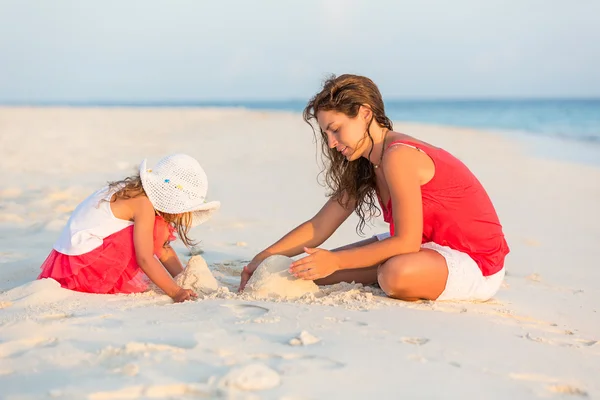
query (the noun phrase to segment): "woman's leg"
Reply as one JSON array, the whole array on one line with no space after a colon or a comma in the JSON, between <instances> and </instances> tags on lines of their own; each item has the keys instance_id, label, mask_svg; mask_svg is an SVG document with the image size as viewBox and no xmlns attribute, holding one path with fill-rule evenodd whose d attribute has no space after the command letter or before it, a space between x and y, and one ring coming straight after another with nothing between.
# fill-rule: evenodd
<instances>
[{"instance_id":1,"label":"woman's leg","mask_svg":"<svg viewBox=\"0 0 600 400\"><path fill-rule=\"evenodd\" d=\"M327 277L314 281L319 285L329 285L344 282L354 282L369 285L378 283L384 292L390 297L408 301L414 301L422 299L435 300L444 291L448 277L448 269L445 258L439 252L429 249L423 249L418 252L395 256L377 266L338 271ZM336 251L359 247L375 242L377 238L371 238L331 250Z\"/></svg>"},{"instance_id":2,"label":"woman's leg","mask_svg":"<svg viewBox=\"0 0 600 400\"><path fill-rule=\"evenodd\" d=\"M318 279L313 282L319 285L330 285L342 282L346 282L351 283L351 282L360 283L364 285L371 285L377 283L377 272L378 266L373 267L359 268L355 269L338 271L324 278Z\"/></svg>"},{"instance_id":3,"label":"woman's leg","mask_svg":"<svg viewBox=\"0 0 600 400\"><path fill-rule=\"evenodd\" d=\"M377 266L370 267L338 271L324 278L313 281L319 285L330 285L342 282L347 282L349 283L354 282L369 285L377 283ZM376 242L377 238L370 238L331 250L334 252L363 246Z\"/></svg>"},{"instance_id":4,"label":"woman's leg","mask_svg":"<svg viewBox=\"0 0 600 400\"><path fill-rule=\"evenodd\" d=\"M423 249L418 252L395 256L380 265L377 271L377 280L380 286L389 297L409 301L413 301L423 299L432 300L436 300L445 289L448 276L448 269L445 258L439 252L429 249Z\"/></svg>"}]
</instances>

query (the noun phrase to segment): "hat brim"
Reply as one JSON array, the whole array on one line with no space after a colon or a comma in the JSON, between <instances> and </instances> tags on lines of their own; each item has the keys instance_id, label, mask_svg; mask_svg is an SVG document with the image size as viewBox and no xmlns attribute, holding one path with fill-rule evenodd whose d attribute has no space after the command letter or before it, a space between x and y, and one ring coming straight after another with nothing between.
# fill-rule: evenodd
<instances>
[{"instance_id":1,"label":"hat brim","mask_svg":"<svg viewBox=\"0 0 600 400\"><path fill-rule=\"evenodd\" d=\"M147 164L147 159L144 159L140 164L139 171L140 179L144 188L144 190L146 190L145 186L148 179Z\"/></svg>"},{"instance_id":2,"label":"hat brim","mask_svg":"<svg viewBox=\"0 0 600 400\"><path fill-rule=\"evenodd\" d=\"M199 225L209 220L212 216L220 207L220 201L212 201L206 203L192 211L192 226L194 227Z\"/></svg>"}]
</instances>

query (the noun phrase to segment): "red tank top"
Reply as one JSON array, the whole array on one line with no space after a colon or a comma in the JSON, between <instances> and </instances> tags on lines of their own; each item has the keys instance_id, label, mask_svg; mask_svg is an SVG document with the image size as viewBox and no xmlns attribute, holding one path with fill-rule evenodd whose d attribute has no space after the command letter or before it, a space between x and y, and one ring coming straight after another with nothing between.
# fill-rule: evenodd
<instances>
[{"instance_id":1,"label":"red tank top","mask_svg":"<svg viewBox=\"0 0 600 400\"><path fill-rule=\"evenodd\" d=\"M399 140L391 143L387 148L398 143L406 144L421 150L433 160L435 167L434 177L426 184L421 186L423 209L423 232L422 243L433 242L468 254L478 265L484 276L492 275L502 269L505 257L510 251L506 241L496 212L488 195L479 181L463 163L445 150L406 140ZM384 220L390 224L390 234L394 236L394 227L391 198L386 208L379 197L379 202L383 210Z\"/></svg>"}]
</instances>

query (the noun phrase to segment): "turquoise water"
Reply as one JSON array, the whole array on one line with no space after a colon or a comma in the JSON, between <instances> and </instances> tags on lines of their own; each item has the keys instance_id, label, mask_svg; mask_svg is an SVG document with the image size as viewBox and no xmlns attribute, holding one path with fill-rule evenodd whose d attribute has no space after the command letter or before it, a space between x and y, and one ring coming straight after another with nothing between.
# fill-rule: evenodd
<instances>
[{"instance_id":1,"label":"turquoise water","mask_svg":"<svg viewBox=\"0 0 600 400\"><path fill-rule=\"evenodd\" d=\"M386 100L386 113L393 120L490 129L505 131L523 132L540 136L569 139L586 142L600 142L600 98L596 99L555 99L533 100ZM39 105L53 105L119 107L123 106L138 107L241 107L251 109L269 110L302 111L306 103L303 99L288 101L222 101L182 102L120 102L52 103Z\"/></svg>"},{"instance_id":2,"label":"turquoise water","mask_svg":"<svg viewBox=\"0 0 600 400\"><path fill-rule=\"evenodd\" d=\"M586 164L600 165L600 99L586 99L584 100L534 100L422 101L394 100L386 102L386 114L393 120L478 128L492 130L524 141L531 153L545 157ZM301 101L278 102L237 102L207 103L203 105L244 107L251 109L301 111L306 104Z\"/></svg>"},{"instance_id":3,"label":"turquoise water","mask_svg":"<svg viewBox=\"0 0 600 400\"><path fill-rule=\"evenodd\" d=\"M386 112L392 120L396 120L490 129L523 132L543 136L570 139L587 142L600 142L600 99L584 99L580 100L467 100L422 101L396 100L386 101ZM239 102L226 102L200 103L196 105L215 106L231 106L255 109L301 111L305 105L303 101Z\"/></svg>"},{"instance_id":4,"label":"turquoise water","mask_svg":"<svg viewBox=\"0 0 600 400\"><path fill-rule=\"evenodd\" d=\"M600 99L594 100L533 100L491 101L450 101L428 102L390 102L387 106L388 112L393 119L492 129L528 132L544 136L551 136L586 141L600 142Z\"/></svg>"}]
</instances>

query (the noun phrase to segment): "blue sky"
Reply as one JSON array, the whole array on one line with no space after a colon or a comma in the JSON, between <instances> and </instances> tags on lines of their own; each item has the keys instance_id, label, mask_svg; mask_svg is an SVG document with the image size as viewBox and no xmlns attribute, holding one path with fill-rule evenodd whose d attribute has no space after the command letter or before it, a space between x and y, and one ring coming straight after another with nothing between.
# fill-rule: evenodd
<instances>
[{"instance_id":1,"label":"blue sky","mask_svg":"<svg viewBox=\"0 0 600 400\"><path fill-rule=\"evenodd\" d=\"M356 73L372 77L387 98L593 97L600 97L600 0L417 0L413 1L373 0L238 0L147 0L143 1L33 0L0 0L0 102L155 101L199 101L249 99L305 99L318 90L321 80L329 73Z\"/></svg>"}]
</instances>

